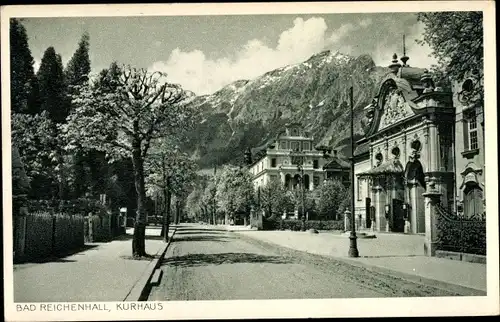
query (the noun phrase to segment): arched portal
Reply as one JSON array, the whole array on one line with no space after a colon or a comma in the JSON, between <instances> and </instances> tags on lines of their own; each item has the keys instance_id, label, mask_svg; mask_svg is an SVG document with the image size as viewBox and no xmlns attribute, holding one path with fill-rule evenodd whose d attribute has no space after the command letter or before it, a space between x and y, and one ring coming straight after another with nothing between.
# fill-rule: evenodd
<instances>
[{"instance_id":1,"label":"arched portal","mask_svg":"<svg viewBox=\"0 0 500 322\"><path fill-rule=\"evenodd\" d=\"M408 213L407 217L410 224L410 231L413 233L425 233L425 203L423 195L426 188L425 177L422 164L417 158L412 161L407 162L405 170L405 178L407 186L407 193L405 199L407 199L408 206L406 211Z\"/></svg>"},{"instance_id":2,"label":"arched portal","mask_svg":"<svg viewBox=\"0 0 500 322\"><path fill-rule=\"evenodd\" d=\"M292 182L294 189L296 189L300 188L299 184L300 184L301 179L299 174L295 174L297 175L294 175Z\"/></svg>"},{"instance_id":3,"label":"arched portal","mask_svg":"<svg viewBox=\"0 0 500 322\"><path fill-rule=\"evenodd\" d=\"M284 185L286 189L290 189L291 181L291 176L290 174L286 174L285 177L285 181Z\"/></svg>"},{"instance_id":4,"label":"arched portal","mask_svg":"<svg viewBox=\"0 0 500 322\"><path fill-rule=\"evenodd\" d=\"M304 189L309 190L310 186L310 179L309 175L305 174L307 175L304 175L303 186L304 184Z\"/></svg>"}]
</instances>

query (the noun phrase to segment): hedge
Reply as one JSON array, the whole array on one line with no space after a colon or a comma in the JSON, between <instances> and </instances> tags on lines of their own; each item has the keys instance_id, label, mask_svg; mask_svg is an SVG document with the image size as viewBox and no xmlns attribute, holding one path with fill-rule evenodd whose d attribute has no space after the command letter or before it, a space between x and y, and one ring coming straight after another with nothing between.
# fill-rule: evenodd
<instances>
[{"instance_id":1,"label":"hedge","mask_svg":"<svg viewBox=\"0 0 500 322\"><path fill-rule=\"evenodd\" d=\"M301 231L303 223L302 220L284 219L269 219L263 218L263 230L284 230ZM327 221L307 220L305 223L305 229L328 230L344 230L344 221L335 221L331 220Z\"/></svg>"}]
</instances>

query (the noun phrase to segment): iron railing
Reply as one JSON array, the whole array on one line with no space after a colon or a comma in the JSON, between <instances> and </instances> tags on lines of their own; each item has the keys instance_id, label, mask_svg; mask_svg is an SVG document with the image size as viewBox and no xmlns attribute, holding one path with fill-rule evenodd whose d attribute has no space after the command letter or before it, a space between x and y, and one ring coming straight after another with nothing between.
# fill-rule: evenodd
<instances>
[{"instance_id":1,"label":"iron railing","mask_svg":"<svg viewBox=\"0 0 500 322\"><path fill-rule=\"evenodd\" d=\"M437 243L438 241L437 249L440 250L482 255L486 255L486 216L485 212L475 214L468 216L458 213L453 212L438 204L437 207Z\"/></svg>"}]
</instances>

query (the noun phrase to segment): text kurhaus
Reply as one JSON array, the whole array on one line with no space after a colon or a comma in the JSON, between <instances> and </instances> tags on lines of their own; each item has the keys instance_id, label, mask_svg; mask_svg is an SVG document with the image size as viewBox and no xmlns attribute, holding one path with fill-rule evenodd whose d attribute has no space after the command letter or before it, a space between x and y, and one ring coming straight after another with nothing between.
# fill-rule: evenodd
<instances>
[{"instance_id":1,"label":"text kurhaus","mask_svg":"<svg viewBox=\"0 0 500 322\"><path fill-rule=\"evenodd\" d=\"M116 304L116 309L119 310L163 310L163 304L161 303L118 303L120 304Z\"/></svg>"}]
</instances>

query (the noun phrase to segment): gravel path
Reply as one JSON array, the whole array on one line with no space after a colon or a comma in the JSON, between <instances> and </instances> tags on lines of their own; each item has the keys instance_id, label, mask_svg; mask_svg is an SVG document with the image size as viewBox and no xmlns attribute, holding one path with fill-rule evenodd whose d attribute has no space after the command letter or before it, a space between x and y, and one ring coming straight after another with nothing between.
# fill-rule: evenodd
<instances>
[{"instance_id":1,"label":"gravel path","mask_svg":"<svg viewBox=\"0 0 500 322\"><path fill-rule=\"evenodd\" d=\"M164 275L159 286L153 288L148 300L227 300L260 299L300 299L345 298L394 297L411 296L446 296L457 295L441 289L404 280L400 278L374 272L366 268L353 266L334 259L281 247L234 233L201 226L189 226L179 228L162 264Z\"/></svg>"}]
</instances>

